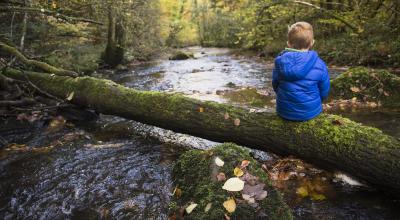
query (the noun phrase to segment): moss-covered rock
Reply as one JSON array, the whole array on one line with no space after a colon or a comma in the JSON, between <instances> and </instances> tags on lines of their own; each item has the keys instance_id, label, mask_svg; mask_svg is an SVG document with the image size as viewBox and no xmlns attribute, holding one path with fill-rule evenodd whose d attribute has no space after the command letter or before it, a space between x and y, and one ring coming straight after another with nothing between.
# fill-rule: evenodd
<instances>
[{"instance_id":1,"label":"moss-covered rock","mask_svg":"<svg viewBox=\"0 0 400 220\"><path fill-rule=\"evenodd\" d=\"M292 215L290 209L282 199L280 194L271 184L266 173L262 170L261 165L250 156L248 151L234 144L227 143L218 146L211 150L206 151L192 150L185 153L180 157L173 170L173 176L176 186L182 193L175 193L172 204L170 207L171 214L175 213L178 217L179 210L186 207L193 202L199 205L189 214L185 214L185 219L223 219L225 214L229 215L231 219L292 219ZM223 202L233 197L239 201L242 199L240 192L229 192L221 188L225 181L217 181L216 175L221 172L225 173L227 179L234 177L233 169L244 160L249 160L250 163L246 170L253 175L259 177L261 182L266 184L265 189L268 193L267 197L259 202L259 208L254 208L245 202L237 202L237 209L231 214L228 213L223 206ZM220 167L216 166L214 160L217 156L225 162L224 166ZM212 204L209 211L205 213L205 209L208 203Z\"/></svg>"},{"instance_id":2,"label":"moss-covered rock","mask_svg":"<svg viewBox=\"0 0 400 220\"><path fill-rule=\"evenodd\" d=\"M400 77L399 77L384 70L376 70L363 67L358 67L356 68L352 68L339 76L331 82L332 87L331 94L331 98L336 99L351 99L355 97L360 100L378 102L387 107L400 107Z\"/></svg>"},{"instance_id":3,"label":"moss-covered rock","mask_svg":"<svg viewBox=\"0 0 400 220\"><path fill-rule=\"evenodd\" d=\"M177 51L168 58L171 60L184 60L192 58L193 56L192 54L188 54L181 51Z\"/></svg>"}]
</instances>

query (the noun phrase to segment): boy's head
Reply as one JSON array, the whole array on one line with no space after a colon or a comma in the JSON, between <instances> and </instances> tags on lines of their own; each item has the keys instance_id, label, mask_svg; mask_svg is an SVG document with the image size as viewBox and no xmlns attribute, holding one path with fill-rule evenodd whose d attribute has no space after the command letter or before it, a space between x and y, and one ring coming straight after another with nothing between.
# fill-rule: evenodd
<instances>
[{"instance_id":1,"label":"boy's head","mask_svg":"<svg viewBox=\"0 0 400 220\"><path fill-rule=\"evenodd\" d=\"M287 43L290 48L292 48L300 50L307 50L311 48L313 46L314 42L314 38L313 29L312 25L306 22L298 22L294 24L293 24L289 27L288 34L288 39Z\"/></svg>"}]
</instances>

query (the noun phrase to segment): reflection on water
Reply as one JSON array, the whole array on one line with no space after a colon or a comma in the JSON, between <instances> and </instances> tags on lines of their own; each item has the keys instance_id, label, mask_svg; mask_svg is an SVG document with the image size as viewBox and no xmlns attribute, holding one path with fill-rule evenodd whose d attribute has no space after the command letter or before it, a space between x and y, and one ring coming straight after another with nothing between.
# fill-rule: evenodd
<instances>
[{"instance_id":1,"label":"reflection on water","mask_svg":"<svg viewBox=\"0 0 400 220\"><path fill-rule=\"evenodd\" d=\"M53 151L47 151L12 154L1 152L4 157L0 162L0 218L5 219L25 218L30 219L61 219L65 218L80 219L118 218L127 219L166 219L167 208L172 185L170 175L173 162L187 148L208 149L217 143L123 119L118 117L101 115L97 121L63 129L53 133L44 133L46 125L42 123L24 124L13 122L7 125L2 122L0 133L3 139L11 142L24 143L29 147L46 147L61 142ZM272 89L270 85L272 63L265 63L240 56L234 56L226 49L193 47L187 49L194 53L196 58L183 61L162 60L149 66L143 66L110 76L115 81L136 89L178 92L195 98L235 104L252 108L259 108L273 111L274 106ZM287 181L280 186L297 219L387 219L400 215L399 203L365 187L354 187L336 181L332 174L311 168L295 178ZM340 113L355 120L385 129L388 133L399 137L399 113L385 113L379 112ZM327 200L315 201L309 197L299 198L295 191L301 184L321 182L322 178L324 183L319 184L328 190L324 194ZM261 161L276 161L269 154L254 150L253 155ZM331 71L333 78L337 74Z\"/></svg>"}]
</instances>

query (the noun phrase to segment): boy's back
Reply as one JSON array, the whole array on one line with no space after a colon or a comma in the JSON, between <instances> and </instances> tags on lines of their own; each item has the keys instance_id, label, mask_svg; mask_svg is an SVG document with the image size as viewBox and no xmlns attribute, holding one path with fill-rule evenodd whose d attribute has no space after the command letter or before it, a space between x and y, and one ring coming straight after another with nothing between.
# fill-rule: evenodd
<instances>
[{"instance_id":1,"label":"boy's back","mask_svg":"<svg viewBox=\"0 0 400 220\"><path fill-rule=\"evenodd\" d=\"M275 67L273 73L273 79L272 83L274 89L277 94L277 113L282 117L289 120L299 121L303 121L311 119L319 115L322 111L322 100L328 96L329 89L330 85L329 76L325 63L319 58L317 52L302 48L304 50L288 49L282 52L275 60ZM287 45L292 46L289 41Z\"/></svg>"}]
</instances>

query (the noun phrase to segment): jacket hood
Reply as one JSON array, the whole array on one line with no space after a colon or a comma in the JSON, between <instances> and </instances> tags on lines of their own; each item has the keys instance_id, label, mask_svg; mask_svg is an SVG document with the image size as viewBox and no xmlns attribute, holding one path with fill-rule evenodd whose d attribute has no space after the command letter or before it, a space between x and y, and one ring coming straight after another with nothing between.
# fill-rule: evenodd
<instances>
[{"instance_id":1,"label":"jacket hood","mask_svg":"<svg viewBox=\"0 0 400 220\"><path fill-rule=\"evenodd\" d=\"M318 58L318 54L314 51L296 52L287 51L283 51L278 57L275 61L275 65L279 70L279 78L280 78L286 81L294 81L298 80L303 79L314 66Z\"/></svg>"}]
</instances>

